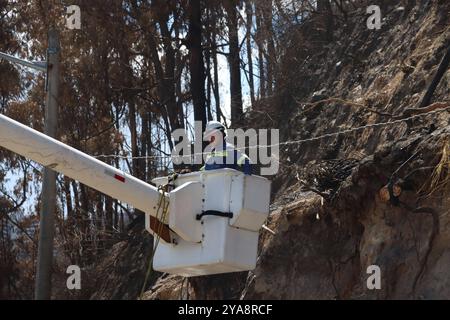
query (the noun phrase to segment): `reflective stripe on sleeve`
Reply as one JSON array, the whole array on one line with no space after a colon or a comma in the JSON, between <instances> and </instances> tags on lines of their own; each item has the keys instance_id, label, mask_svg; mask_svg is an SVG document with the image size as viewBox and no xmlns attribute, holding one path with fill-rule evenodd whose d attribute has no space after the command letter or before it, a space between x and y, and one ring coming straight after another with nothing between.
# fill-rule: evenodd
<instances>
[{"instance_id":1,"label":"reflective stripe on sleeve","mask_svg":"<svg viewBox=\"0 0 450 320\"><path fill-rule=\"evenodd\" d=\"M249 159L247 155L243 154L242 154L240 158L237 161L237 165L242 166L242 164L244 164L247 159Z\"/></svg>"}]
</instances>

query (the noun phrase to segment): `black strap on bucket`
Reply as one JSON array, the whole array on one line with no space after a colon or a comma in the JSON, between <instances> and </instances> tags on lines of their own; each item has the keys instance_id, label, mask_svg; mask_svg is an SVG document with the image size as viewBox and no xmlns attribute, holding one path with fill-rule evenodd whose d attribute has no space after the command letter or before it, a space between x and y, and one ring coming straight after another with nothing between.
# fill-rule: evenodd
<instances>
[{"instance_id":1,"label":"black strap on bucket","mask_svg":"<svg viewBox=\"0 0 450 320\"><path fill-rule=\"evenodd\" d=\"M201 213L196 215L196 220L201 220L203 216L216 216L220 217L231 218L233 217L233 213L231 212L223 212L215 210L208 210Z\"/></svg>"}]
</instances>

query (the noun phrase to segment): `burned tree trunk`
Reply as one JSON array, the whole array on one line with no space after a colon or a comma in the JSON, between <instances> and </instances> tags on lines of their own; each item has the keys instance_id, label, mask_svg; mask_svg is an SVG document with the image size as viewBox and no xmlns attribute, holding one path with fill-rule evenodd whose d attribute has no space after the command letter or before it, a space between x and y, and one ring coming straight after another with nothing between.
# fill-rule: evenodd
<instances>
[{"instance_id":1,"label":"burned tree trunk","mask_svg":"<svg viewBox=\"0 0 450 320\"><path fill-rule=\"evenodd\" d=\"M229 36L229 55L230 77L231 112L231 121L234 126L241 119L243 114L242 95L242 90L240 70L240 53L238 32L237 3L234 1L226 1L224 4L228 17L227 21Z\"/></svg>"}]
</instances>

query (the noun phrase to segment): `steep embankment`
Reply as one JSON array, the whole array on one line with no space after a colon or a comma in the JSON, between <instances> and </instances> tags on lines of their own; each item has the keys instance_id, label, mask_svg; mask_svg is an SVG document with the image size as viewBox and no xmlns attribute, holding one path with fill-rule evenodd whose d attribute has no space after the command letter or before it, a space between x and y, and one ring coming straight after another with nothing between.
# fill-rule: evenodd
<instances>
[{"instance_id":1,"label":"steep embankment","mask_svg":"<svg viewBox=\"0 0 450 320\"><path fill-rule=\"evenodd\" d=\"M280 172L273 182L274 199L268 225L276 234L262 231L257 269L251 272L186 279L174 276L162 276L144 296L148 299L208 298L307 299L375 298L450 298L450 278L447 273L450 267L450 186L444 183L450 178L450 119L448 110L407 121L395 121L417 112L412 109L418 106L450 44L449 27L450 2L444 1L421 1L416 5L406 0L407 5L384 5L384 24L380 32L365 29L364 9L335 31L333 41L324 45L305 46L315 25L309 24L291 32L280 66L277 95L260 103L260 111L248 115L249 125L280 127L282 140L299 140L367 125L367 128L308 142L289 145L281 149ZM115 281L116 287L113 292L104 285L92 298L119 298L117 292L127 292L120 297L129 298L139 293L135 285L126 290L129 270L109 266L109 274L98 278L98 283ZM114 254L114 260L134 261L139 269L147 248L124 242L122 251ZM430 102L442 101L448 106L450 73L446 70ZM381 268L381 290L367 290L367 268L372 264ZM393 191L399 197L388 200L389 192L384 188L391 181ZM381 122L394 122L381 126L369 126Z\"/></svg>"}]
</instances>

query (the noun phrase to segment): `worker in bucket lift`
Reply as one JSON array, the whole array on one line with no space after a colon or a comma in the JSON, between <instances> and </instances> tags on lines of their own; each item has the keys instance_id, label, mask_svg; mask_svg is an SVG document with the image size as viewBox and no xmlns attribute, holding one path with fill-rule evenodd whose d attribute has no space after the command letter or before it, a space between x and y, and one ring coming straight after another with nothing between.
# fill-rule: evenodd
<instances>
[{"instance_id":1,"label":"worker in bucket lift","mask_svg":"<svg viewBox=\"0 0 450 320\"><path fill-rule=\"evenodd\" d=\"M249 157L245 154L239 151L230 143L226 142L227 132L225 126L217 121L211 121L207 123L203 137L205 140L209 141L209 147L212 148L210 153L206 156L205 165L199 170L211 170L225 168L232 168L243 172L248 175L250 175L252 171L252 166Z\"/></svg>"}]
</instances>

